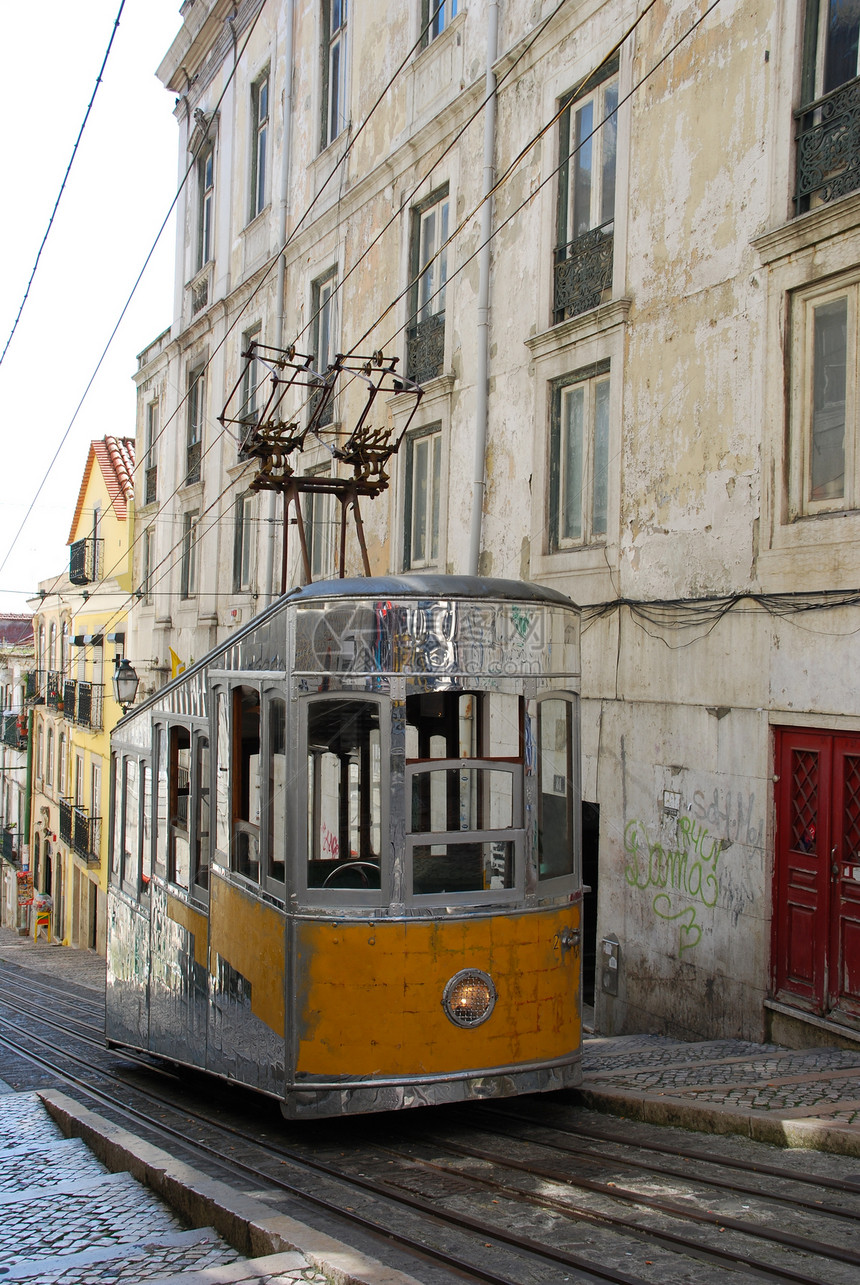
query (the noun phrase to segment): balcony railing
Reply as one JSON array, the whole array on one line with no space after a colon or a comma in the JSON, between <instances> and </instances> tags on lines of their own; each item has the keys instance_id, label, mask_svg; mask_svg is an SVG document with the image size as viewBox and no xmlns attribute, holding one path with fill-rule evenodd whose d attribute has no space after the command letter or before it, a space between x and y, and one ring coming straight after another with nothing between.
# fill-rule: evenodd
<instances>
[{"instance_id":1,"label":"balcony railing","mask_svg":"<svg viewBox=\"0 0 860 1285\"><path fill-rule=\"evenodd\" d=\"M797 175L795 205L797 214L805 212L814 204L825 204L860 188L860 76L812 103L796 111Z\"/></svg>"},{"instance_id":2,"label":"balcony railing","mask_svg":"<svg viewBox=\"0 0 860 1285\"><path fill-rule=\"evenodd\" d=\"M0 859L10 864L14 865L18 864L18 853L14 833L4 828L0 833Z\"/></svg>"},{"instance_id":3,"label":"balcony railing","mask_svg":"<svg viewBox=\"0 0 860 1285\"><path fill-rule=\"evenodd\" d=\"M25 715L6 712L2 717L2 740L5 745L15 750L25 750L27 743L27 724Z\"/></svg>"},{"instance_id":4,"label":"balcony railing","mask_svg":"<svg viewBox=\"0 0 860 1285\"><path fill-rule=\"evenodd\" d=\"M70 547L70 566L69 577L72 583L78 585L84 585L98 581L102 577L103 554L103 540L90 537L74 542Z\"/></svg>"},{"instance_id":5,"label":"balcony railing","mask_svg":"<svg viewBox=\"0 0 860 1285\"><path fill-rule=\"evenodd\" d=\"M29 701L35 699L39 693L41 671L34 670L26 672L25 679L25 700Z\"/></svg>"},{"instance_id":6,"label":"balcony railing","mask_svg":"<svg viewBox=\"0 0 860 1285\"><path fill-rule=\"evenodd\" d=\"M49 707L58 710L62 708L63 704L63 688L60 671L48 671L47 675L46 690L46 702Z\"/></svg>"},{"instance_id":7,"label":"balcony railing","mask_svg":"<svg viewBox=\"0 0 860 1285\"><path fill-rule=\"evenodd\" d=\"M89 861L98 861L100 857L99 849L100 843L101 818L89 816L85 808L74 806L72 847L77 854Z\"/></svg>"},{"instance_id":8,"label":"balcony railing","mask_svg":"<svg viewBox=\"0 0 860 1285\"><path fill-rule=\"evenodd\" d=\"M187 469L185 485L189 485L201 481L201 444L200 441L187 445Z\"/></svg>"},{"instance_id":9,"label":"balcony railing","mask_svg":"<svg viewBox=\"0 0 860 1285\"><path fill-rule=\"evenodd\" d=\"M81 681L67 682L64 686L64 713L69 720L78 725L95 730L100 730L103 726L104 685Z\"/></svg>"},{"instance_id":10,"label":"balcony railing","mask_svg":"<svg viewBox=\"0 0 860 1285\"><path fill-rule=\"evenodd\" d=\"M598 306L611 293L613 265L614 224L610 221L586 232L567 244L556 248L554 252L554 324Z\"/></svg>"},{"instance_id":11,"label":"balcony railing","mask_svg":"<svg viewBox=\"0 0 860 1285\"><path fill-rule=\"evenodd\" d=\"M419 384L427 382L441 375L444 367L445 315L444 310L429 317L410 328L407 333L407 377Z\"/></svg>"},{"instance_id":12,"label":"balcony railing","mask_svg":"<svg viewBox=\"0 0 860 1285\"><path fill-rule=\"evenodd\" d=\"M73 801L70 796L69 798L62 798L59 803L59 830L61 841L65 843L67 846L71 846L73 837Z\"/></svg>"}]
</instances>

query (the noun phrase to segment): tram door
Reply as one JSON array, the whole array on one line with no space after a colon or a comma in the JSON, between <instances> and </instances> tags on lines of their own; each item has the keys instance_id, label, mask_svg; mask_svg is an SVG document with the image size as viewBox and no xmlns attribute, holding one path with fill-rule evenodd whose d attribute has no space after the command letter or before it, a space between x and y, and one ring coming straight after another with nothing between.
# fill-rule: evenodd
<instances>
[{"instance_id":1,"label":"tram door","mask_svg":"<svg viewBox=\"0 0 860 1285\"><path fill-rule=\"evenodd\" d=\"M777 810L774 958L777 991L788 997L795 996L820 1014L835 1010L860 1016L860 737L803 729L779 729L776 742Z\"/></svg>"}]
</instances>

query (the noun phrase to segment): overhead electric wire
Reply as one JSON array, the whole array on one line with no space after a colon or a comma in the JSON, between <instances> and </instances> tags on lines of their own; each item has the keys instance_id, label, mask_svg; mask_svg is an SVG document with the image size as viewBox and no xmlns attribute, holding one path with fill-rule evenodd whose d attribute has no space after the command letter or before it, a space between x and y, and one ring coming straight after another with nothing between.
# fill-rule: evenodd
<instances>
[{"instance_id":1,"label":"overhead electric wire","mask_svg":"<svg viewBox=\"0 0 860 1285\"><path fill-rule=\"evenodd\" d=\"M129 294L68 425L65 430L0 566L1 574L13 551L69 435L92 385L95 380L153 255L181 193L196 164L199 153L205 141L204 137L191 159ZM261 0L260 8L251 23L246 39L227 77L224 87L213 112L217 111L235 75L242 55L245 51L265 6L267 0Z\"/></svg>"},{"instance_id":2,"label":"overhead electric wire","mask_svg":"<svg viewBox=\"0 0 860 1285\"><path fill-rule=\"evenodd\" d=\"M124 6L126 0L121 0L109 40L84 117L82 122L45 231L41 242L15 319L0 356L0 366L2 364L17 328L26 303L47 241L74 162L97 95L117 31Z\"/></svg>"}]
</instances>

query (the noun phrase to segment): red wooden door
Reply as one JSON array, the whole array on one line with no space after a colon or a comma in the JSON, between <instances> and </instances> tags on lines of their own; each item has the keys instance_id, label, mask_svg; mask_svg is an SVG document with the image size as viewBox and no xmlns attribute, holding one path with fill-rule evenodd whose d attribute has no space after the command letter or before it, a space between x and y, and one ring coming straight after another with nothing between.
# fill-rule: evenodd
<instances>
[{"instance_id":1,"label":"red wooden door","mask_svg":"<svg viewBox=\"0 0 860 1285\"><path fill-rule=\"evenodd\" d=\"M860 738L803 729L779 729L776 740L777 814L774 919L774 968L777 994L794 998L819 1014L838 1009L860 1016Z\"/></svg>"}]
</instances>

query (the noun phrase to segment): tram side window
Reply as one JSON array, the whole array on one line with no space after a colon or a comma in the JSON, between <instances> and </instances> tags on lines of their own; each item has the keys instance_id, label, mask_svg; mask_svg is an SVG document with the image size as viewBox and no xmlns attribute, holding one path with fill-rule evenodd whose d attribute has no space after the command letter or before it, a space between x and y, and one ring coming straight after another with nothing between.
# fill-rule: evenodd
<instances>
[{"instance_id":1,"label":"tram side window","mask_svg":"<svg viewBox=\"0 0 860 1285\"><path fill-rule=\"evenodd\" d=\"M230 793L229 789L230 773L229 703L226 693L218 692L216 703L216 776L215 817L215 844L217 851L225 855L230 852Z\"/></svg>"},{"instance_id":2,"label":"tram side window","mask_svg":"<svg viewBox=\"0 0 860 1285\"><path fill-rule=\"evenodd\" d=\"M381 849L382 763L378 704L368 700L334 699L309 702L307 714L308 852L308 886L312 888L381 888L380 859Z\"/></svg>"},{"instance_id":3,"label":"tram side window","mask_svg":"<svg viewBox=\"0 0 860 1285\"><path fill-rule=\"evenodd\" d=\"M165 726L157 726L155 730L155 787L156 795L155 806L156 830L154 859L156 872L163 876L166 870L169 836L169 782L168 759L168 733Z\"/></svg>"},{"instance_id":4,"label":"tram side window","mask_svg":"<svg viewBox=\"0 0 860 1285\"><path fill-rule=\"evenodd\" d=\"M122 861L123 841L123 825L124 809L122 791L122 758L114 753L112 760L111 787L112 816L111 875L114 882L119 882Z\"/></svg>"},{"instance_id":5,"label":"tram side window","mask_svg":"<svg viewBox=\"0 0 860 1285\"><path fill-rule=\"evenodd\" d=\"M193 780L194 817L193 838L193 884L200 889L205 890L209 887L210 818L210 758L208 737L198 734L195 738L195 750Z\"/></svg>"},{"instance_id":6,"label":"tram side window","mask_svg":"<svg viewBox=\"0 0 860 1285\"><path fill-rule=\"evenodd\" d=\"M139 806L138 783L138 762L130 757L124 760L123 812L124 816L122 854L121 881L137 888L138 878L139 842Z\"/></svg>"},{"instance_id":7,"label":"tram side window","mask_svg":"<svg viewBox=\"0 0 860 1285\"><path fill-rule=\"evenodd\" d=\"M260 692L253 688L241 687L233 691L233 856L232 867L238 873L256 882L260 880Z\"/></svg>"},{"instance_id":8,"label":"tram side window","mask_svg":"<svg viewBox=\"0 0 860 1285\"><path fill-rule=\"evenodd\" d=\"M141 796L143 804L141 814L141 887L144 892L148 891L151 878L152 862L152 836L151 832L150 789L151 774L149 764L141 763Z\"/></svg>"},{"instance_id":9,"label":"tram side window","mask_svg":"<svg viewBox=\"0 0 860 1285\"><path fill-rule=\"evenodd\" d=\"M190 857L189 832L189 805L191 785L191 739L189 729L181 726L171 726L169 730L169 818L168 879L185 890L189 889Z\"/></svg>"},{"instance_id":10,"label":"tram side window","mask_svg":"<svg viewBox=\"0 0 860 1285\"><path fill-rule=\"evenodd\" d=\"M278 698L270 698L267 704L268 742L267 823L266 828L268 873L270 878L282 884L285 880L285 840L287 787L286 733L286 702Z\"/></svg>"},{"instance_id":11,"label":"tram side window","mask_svg":"<svg viewBox=\"0 0 860 1285\"><path fill-rule=\"evenodd\" d=\"M539 779L538 870L541 880L573 874L574 869L576 832L575 827L575 797L573 703L568 700L549 698L538 703Z\"/></svg>"}]
</instances>

